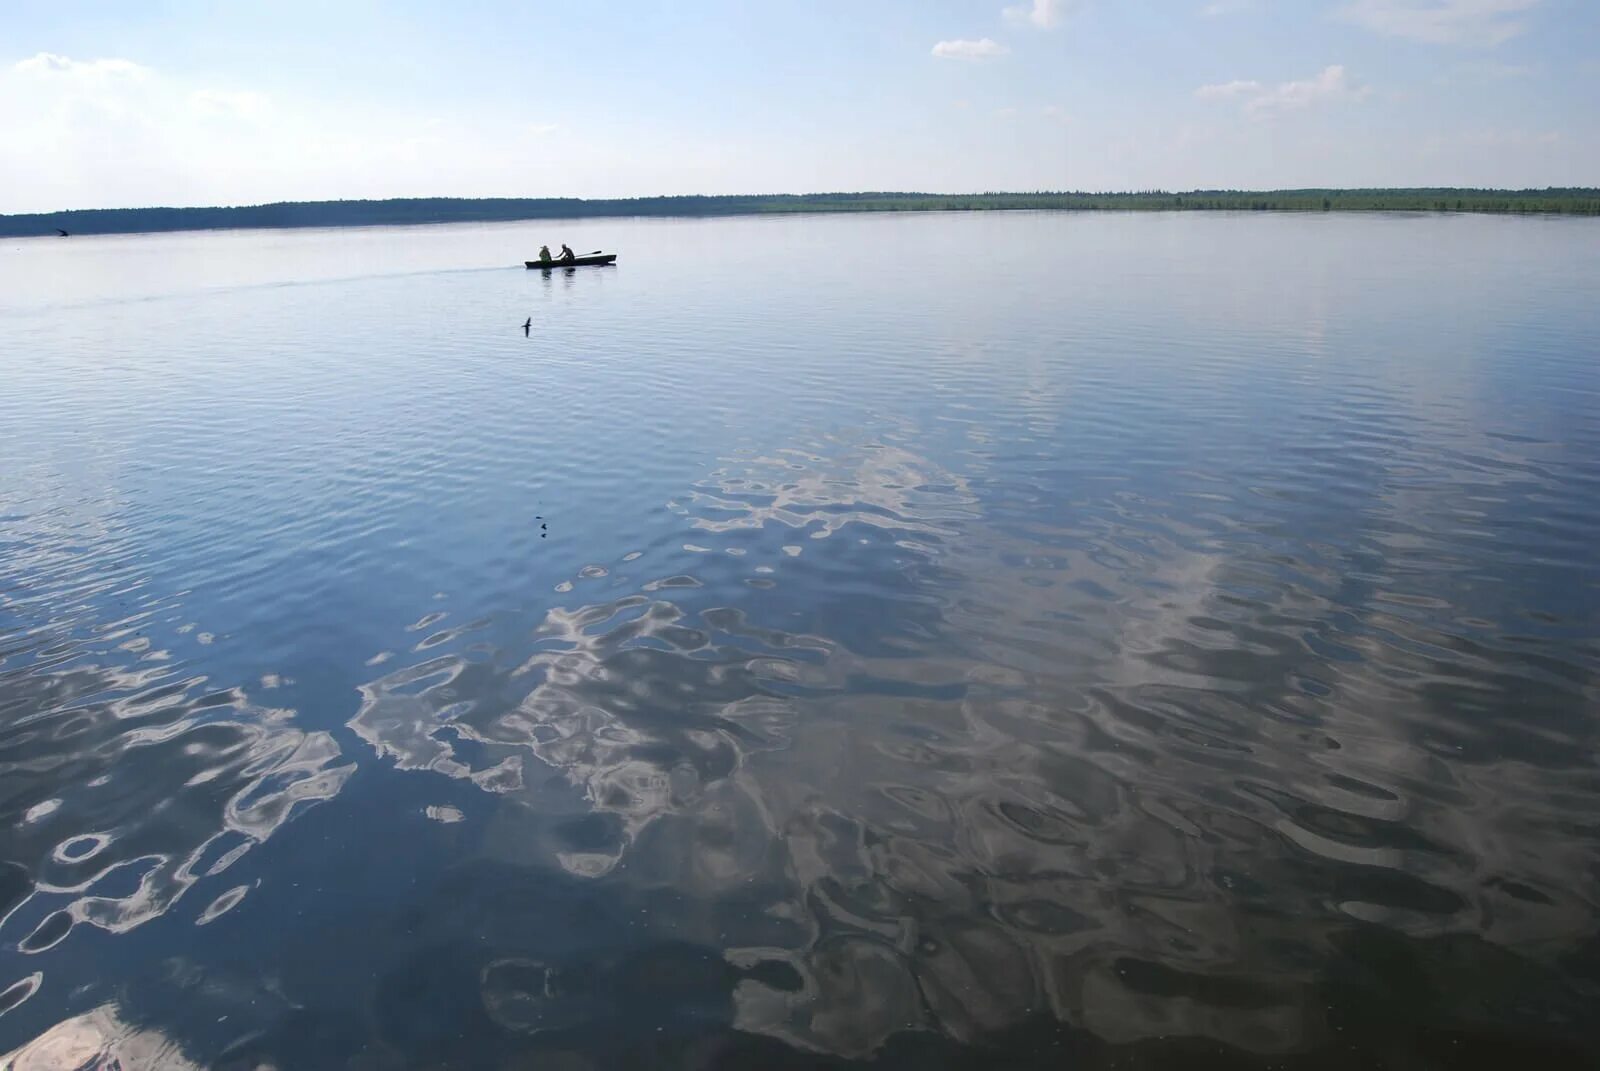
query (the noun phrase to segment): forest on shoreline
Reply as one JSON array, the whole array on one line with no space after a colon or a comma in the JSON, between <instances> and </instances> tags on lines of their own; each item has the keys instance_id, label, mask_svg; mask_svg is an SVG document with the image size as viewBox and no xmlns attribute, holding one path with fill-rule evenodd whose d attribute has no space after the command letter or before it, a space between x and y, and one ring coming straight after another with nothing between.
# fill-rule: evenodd
<instances>
[{"instance_id":1,"label":"forest on shoreline","mask_svg":"<svg viewBox=\"0 0 1600 1071\"><path fill-rule=\"evenodd\" d=\"M698 217L794 213L1018 210L1139 211L1374 211L1600 215L1600 188L1556 188L1513 190L1453 188L1400 188L1392 189L1335 189L1150 191L1118 193L1059 192L947 194L884 192L763 195L672 196L619 199L535 198L416 198L291 202L244 206L90 209L0 216L0 237L49 236L62 229L72 234L108 234L223 229L364 226L612 217Z\"/></svg>"}]
</instances>

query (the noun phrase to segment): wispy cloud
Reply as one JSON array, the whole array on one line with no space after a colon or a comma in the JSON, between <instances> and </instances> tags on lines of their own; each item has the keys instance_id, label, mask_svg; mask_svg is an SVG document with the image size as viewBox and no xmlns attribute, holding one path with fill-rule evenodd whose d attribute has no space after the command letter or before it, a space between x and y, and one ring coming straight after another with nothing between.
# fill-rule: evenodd
<instances>
[{"instance_id":1,"label":"wispy cloud","mask_svg":"<svg viewBox=\"0 0 1600 1071\"><path fill-rule=\"evenodd\" d=\"M1038 28L1049 29L1059 25L1075 4L1073 0L1031 0L1031 2L1008 7L1002 12L1006 21L1018 25L1030 25Z\"/></svg>"},{"instance_id":2,"label":"wispy cloud","mask_svg":"<svg viewBox=\"0 0 1600 1071\"><path fill-rule=\"evenodd\" d=\"M0 129L6 129L8 146L15 149L32 135L44 135L53 129L57 135L66 135L72 127L93 122L95 117L124 122L132 121L145 112L152 98L161 94L161 81L154 70L125 58L78 60L45 51L12 64L7 75L21 93L8 102L5 91L0 88L0 117L12 120L0 123ZM14 103L19 106L19 114L7 117L5 104Z\"/></svg>"},{"instance_id":3,"label":"wispy cloud","mask_svg":"<svg viewBox=\"0 0 1600 1071\"><path fill-rule=\"evenodd\" d=\"M930 53L936 58L975 61L992 59L1006 54L1010 51L1006 46L986 37L977 40L959 39L936 42Z\"/></svg>"},{"instance_id":4,"label":"wispy cloud","mask_svg":"<svg viewBox=\"0 0 1600 1071\"><path fill-rule=\"evenodd\" d=\"M1254 80L1240 80L1200 86L1194 94L1203 99L1240 99L1244 101L1244 114L1255 119L1265 119L1282 113L1306 108L1316 104L1345 99L1359 99L1367 95L1366 87L1353 86L1343 65L1331 65L1314 77L1280 83L1270 87Z\"/></svg>"},{"instance_id":5,"label":"wispy cloud","mask_svg":"<svg viewBox=\"0 0 1600 1071\"><path fill-rule=\"evenodd\" d=\"M1200 10L1201 15L1210 18L1220 17L1241 12L1253 6L1253 0L1217 0L1207 4Z\"/></svg>"},{"instance_id":6,"label":"wispy cloud","mask_svg":"<svg viewBox=\"0 0 1600 1071\"><path fill-rule=\"evenodd\" d=\"M1527 25L1516 16L1537 6L1542 0L1352 0L1335 12L1336 17L1385 35L1401 37L1426 43L1492 47L1524 32Z\"/></svg>"},{"instance_id":7,"label":"wispy cloud","mask_svg":"<svg viewBox=\"0 0 1600 1071\"><path fill-rule=\"evenodd\" d=\"M266 94L249 91L222 91L210 89L202 89L192 93L189 98L191 109L204 116L234 119L255 119L264 116L271 111L271 100Z\"/></svg>"},{"instance_id":8,"label":"wispy cloud","mask_svg":"<svg viewBox=\"0 0 1600 1071\"><path fill-rule=\"evenodd\" d=\"M48 52L41 52L14 64L12 69L21 74L37 77L77 79L83 81L103 82L117 79L142 80L152 74L151 69L129 60L114 58L80 61Z\"/></svg>"},{"instance_id":9,"label":"wispy cloud","mask_svg":"<svg viewBox=\"0 0 1600 1071\"><path fill-rule=\"evenodd\" d=\"M1235 80L1230 82L1204 85L1195 90L1195 95L1205 99L1227 98L1260 93L1264 86L1257 80Z\"/></svg>"},{"instance_id":10,"label":"wispy cloud","mask_svg":"<svg viewBox=\"0 0 1600 1071\"><path fill-rule=\"evenodd\" d=\"M321 191L350 191L352 196L424 195L441 188L469 189L492 182L511 190L544 168L547 179L563 167L537 135L555 134L546 114L512 125L470 114L418 115L406 111L379 116L320 98L307 102L290 93L274 97L242 84L211 85L166 68L154 69L128 59L76 59L44 52L26 59L0 63L0 204L11 212L136 203L238 203L317 196Z\"/></svg>"},{"instance_id":11,"label":"wispy cloud","mask_svg":"<svg viewBox=\"0 0 1600 1071\"><path fill-rule=\"evenodd\" d=\"M1462 64L1459 69L1461 73L1474 77L1499 80L1531 77L1538 73L1540 68L1533 64L1510 64L1487 60L1482 62Z\"/></svg>"}]
</instances>

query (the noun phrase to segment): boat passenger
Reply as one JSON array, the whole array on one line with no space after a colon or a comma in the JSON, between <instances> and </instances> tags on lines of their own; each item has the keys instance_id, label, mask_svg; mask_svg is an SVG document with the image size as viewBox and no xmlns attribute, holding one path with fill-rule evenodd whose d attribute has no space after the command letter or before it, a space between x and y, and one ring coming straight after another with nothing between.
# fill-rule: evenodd
<instances>
[{"instance_id":1,"label":"boat passenger","mask_svg":"<svg viewBox=\"0 0 1600 1071\"><path fill-rule=\"evenodd\" d=\"M539 260L543 263L549 263L553 260L548 245L541 245L539 252Z\"/></svg>"},{"instance_id":2,"label":"boat passenger","mask_svg":"<svg viewBox=\"0 0 1600 1071\"><path fill-rule=\"evenodd\" d=\"M570 262L576 259L576 254L571 250L569 246L563 243L561 247L561 253L558 259L562 262Z\"/></svg>"}]
</instances>

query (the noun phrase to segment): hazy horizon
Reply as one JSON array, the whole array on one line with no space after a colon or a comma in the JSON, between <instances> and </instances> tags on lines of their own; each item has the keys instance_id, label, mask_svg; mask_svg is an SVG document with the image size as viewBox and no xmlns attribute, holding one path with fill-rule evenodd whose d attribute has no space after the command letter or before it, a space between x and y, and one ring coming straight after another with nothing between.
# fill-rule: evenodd
<instances>
[{"instance_id":1,"label":"hazy horizon","mask_svg":"<svg viewBox=\"0 0 1600 1071\"><path fill-rule=\"evenodd\" d=\"M1153 195L1228 194L1289 194L1307 192L1361 193L1368 191L1395 191L1448 190L1478 193L1517 193L1550 190L1600 191L1597 186L1479 187L1453 186L1401 187L1307 186L1303 187L1258 188L1190 187L1155 189L1044 190L965 190L944 192L924 190L816 190L797 191L769 190L721 194L692 193L630 195L616 198L572 197L440 195L408 195L389 198L338 197L232 203L111 205L96 207L64 207L26 212L0 213L0 217L13 216L47 216L86 212L133 212L184 209L235 210L297 204L344 204L419 201L458 201L477 202L558 200L588 203L671 200L681 198L812 198L886 196L961 198L1059 196L1109 197Z\"/></svg>"},{"instance_id":2,"label":"hazy horizon","mask_svg":"<svg viewBox=\"0 0 1600 1071\"><path fill-rule=\"evenodd\" d=\"M423 3L208 8L195 2L61 5L21 0L0 13L0 112L9 134L0 148L0 212L11 214L80 208L229 205L420 196L589 198L847 190L1078 190L1584 186L1599 177L1600 5L1577 0L1165 0L1135 7L1096 0L890 0L876 5L748 5L722 0L697 6L691 18L665 3L528 7L492 0L441 10Z\"/></svg>"}]
</instances>

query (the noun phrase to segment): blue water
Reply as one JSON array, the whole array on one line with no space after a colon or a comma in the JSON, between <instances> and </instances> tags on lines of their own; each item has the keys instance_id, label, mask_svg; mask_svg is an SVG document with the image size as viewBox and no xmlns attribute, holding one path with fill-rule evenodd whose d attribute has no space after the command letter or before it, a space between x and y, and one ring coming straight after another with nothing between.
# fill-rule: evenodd
<instances>
[{"instance_id":1,"label":"blue water","mask_svg":"<svg viewBox=\"0 0 1600 1071\"><path fill-rule=\"evenodd\" d=\"M407 1068L904 1066L1458 1067L1464 1056L1575 1067L1600 1057L1600 220L1445 216L990 214L569 223L18 240L0 246L0 1043L27 1067ZM525 272L520 261L557 241L622 253L613 269Z\"/></svg>"}]
</instances>

